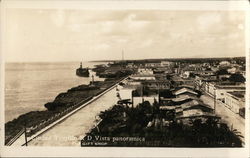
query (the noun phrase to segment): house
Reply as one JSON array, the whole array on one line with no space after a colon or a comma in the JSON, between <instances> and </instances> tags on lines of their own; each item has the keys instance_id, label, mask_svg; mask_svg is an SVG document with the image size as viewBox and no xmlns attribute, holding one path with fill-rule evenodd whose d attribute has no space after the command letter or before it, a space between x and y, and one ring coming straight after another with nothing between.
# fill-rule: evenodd
<instances>
[{"instance_id":1,"label":"house","mask_svg":"<svg viewBox=\"0 0 250 158\"><path fill-rule=\"evenodd\" d=\"M227 71L227 72L231 74L236 74L234 73L239 72L239 68L237 67L230 67L232 68L228 68Z\"/></svg>"},{"instance_id":2,"label":"house","mask_svg":"<svg viewBox=\"0 0 250 158\"><path fill-rule=\"evenodd\" d=\"M192 74L192 71L191 71L185 71L182 73L182 77L185 78L189 78L191 72Z\"/></svg>"},{"instance_id":3,"label":"house","mask_svg":"<svg viewBox=\"0 0 250 158\"><path fill-rule=\"evenodd\" d=\"M203 71L197 71L194 73L202 76L210 76L215 74L215 72L211 70L205 70Z\"/></svg>"},{"instance_id":4,"label":"house","mask_svg":"<svg viewBox=\"0 0 250 158\"><path fill-rule=\"evenodd\" d=\"M132 85L135 86L135 85L139 87L141 85L141 81L137 80L134 80L130 78L126 84L128 85Z\"/></svg>"},{"instance_id":5,"label":"house","mask_svg":"<svg viewBox=\"0 0 250 158\"><path fill-rule=\"evenodd\" d=\"M182 115L180 115L176 116L177 123L178 122L182 122L184 124L188 125L192 125L192 122L199 119L203 123L207 121L207 119L211 118L216 120L220 120L220 117L219 117L212 113L208 112L204 112L200 109L193 109L189 110L183 111Z\"/></svg>"},{"instance_id":6,"label":"house","mask_svg":"<svg viewBox=\"0 0 250 158\"><path fill-rule=\"evenodd\" d=\"M139 66L133 63L127 63L126 67L129 68L137 68Z\"/></svg>"},{"instance_id":7,"label":"house","mask_svg":"<svg viewBox=\"0 0 250 158\"><path fill-rule=\"evenodd\" d=\"M161 65L160 61L159 63L155 62L157 63L145 63L145 67L150 68L154 68L162 66Z\"/></svg>"},{"instance_id":8,"label":"house","mask_svg":"<svg viewBox=\"0 0 250 158\"><path fill-rule=\"evenodd\" d=\"M174 98L171 100L174 105L180 105L193 100L197 100L198 98L193 96L187 95L181 95L180 97L176 98Z\"/></svg>"},{"instance_id":9,"label":"house","mask_svg":"<svg viewBox=\"0 0 250 158\"><path fill-rule=\"evenodd\" d=\"M192 90L188 88L182 88L180 89L175 91L172 93L178 97L180 95L189 94L187 95L196 96L199 94L197 93Z\"/></svg>"},{"instance_id":10,"label":"house","mask_svg":"<svg viewBox=\"0 0 250 158\"><path fill-rule=\"evenodd\" d=\"M144 74L134 74L136 75L132 75L131 74L130 79L137 81L150 80L155 80L155 76L152 74L146 74L148 75Z\"/></svg>"},{"instance_id":11,"label":"house","mask_svg":"<svg viewBox=\"0 0 250 158\"><path fill-rule=\"evenodd\" d=\"M231 92L227 92L225 95L225 102L226 106L230 109L235 113L237 114L241 111L239 110L245 108L245 91L233 91Z\"/></svg>"},{"instance_id":12,"label":"house","mask_svg":"<svg viewBox=\"0 0 250 158\"><path fill-rule=\"evenodd\" d=\"M149 68L138 68L138 74L145 75L150 75L154 74L153 70Z\"/></svg>"},{"instance_id":13,"label":"house","mask_svg":"<svg viewBox=\"0 0 250 158\"><path fill-rule=\"evenodd\" d=\"M203 111L204 112L213 112L213 109L209 106L198 100L192 100L190 101L180 105L183 111L189 110L192 109L199 109Z\"/></svg>"},{"instance_id":14,"label":"house","mask_svg":"<svg viewBox=\"0 0 250 158\"><path fill-rule=\"evenodd\" d=\"M219 64L219 66L230 66L231 63L228 61L221 61Z\"/></svg>"},{"instance_id":15,"label":"house","mask_svg":"<svg viewBox=\"0 0 250 158\"><path fill-rule=\"evenodd\" d=\"M197 75L196 77L195 75L194 84L195 89L205 91L205 84L211 82L216 82L217 80L217 79L216 75L206 76Z\"/></svg>"},{"instance_id":16,"label":"house","mask_svg":"<svg viewBox=\"0 0 250 158\"><path fill-rule=\"evenodd\" d=\"M197 119L199 119L203 121L203 122L205 121L209 118L213 118L217 119L217 117L213 113L213 109L209 106L198 100L192 100L177 106L175 106L175 114L177 122L182 122L185 124L190 124L190 120L193 121Z\"/></svg>"},{"instance_id":17,"label":"house","mask_svg":"<svg viewBox=\"0 0 250 158\"><path fill-rule=\"evenodd\" d=\"M245 86L243 85L228 85L230 84L226 85L218 84L211 82L210 83L206 83L205 88L205 90L209 95L214 97L215 96L217 100L219 100L223 102L224 104L225 100L225 96L227 92L240 91L245 91Z\"/></svg>"},{"instance_id":18,"label":"house","mask_svg":"<svg viewBox=\"0 0 250 158\"><path fill-rule=\"evenodd\" d=\"M148 88L151 89L155 90L164 89L170 89L170 81L166 80L147 80L149 81L144 81L142 82L143 86Z\"/></svg>"},{"instance_id":19,"label":"house","mask_svg":"<svg viewBox=\"0 0 250 158\"><path fill-rule=\"evenodd\" d=\"M166 61L161 61L161 63L160 63L162 67L168 67L174 65L174 62Z\"/></svg>"},{"instance_id":20,"label":"house","mask_svg":"<svg viewBox=\"0 0 250 158\"><path fill-rule=\"evenodd\" d=\"M148 90L147 91L140 89L143 87L139 88L133 91L132 94L132 98L133 106L135 107L139 105L137 104L143 103L141 102L148 101L152 106L154 102L159 102L159 94L157 92Z\"/></svg>"},{"instance_id":21,"label":"house","mask_svg":"<svg viewBox=\"0 0 250 158\"><path fill-rule=\"evenodd\" d=\"M136 89L138 87L135 85L124 85L123 87L122 85L122 89L121 87L118 92L121 100L130 99L132 99L132 91Z\"/></svg>"},{"instance_id":22,"label":"house","mask_svg":"<svg viewBox=\"0 0 250 158\"><path fill-rule=\"evenodd\" d=\"M172 73L172 69L171 69L168 67L158 67L160 68L156 68L153 70L154 74L165 74L163 73L167 74Z\"/></svg>"},{"instance_id":23,"label":"house","mask_svg":"<svg viewBox=\"0 0 250 158\"><path fill-rule=\"evenodd\" d=\"M178 86L183 85L183 84L188 85L194 85L194 80L192 79L185 79L178 76L173 76L172 79L175 83L177 87Z\"/></svg>"},{"instance_id":24,"label":"house","mask_svg":"<svg viewBox=\"0 0 250 158\"><path fill-rule=\"evenodd\" d=\"M123 87L118 89L117 90L117 96L119 99L118 103L123 104L125 103L126 104L130 107L132 107L132 92L139 86L135 85L124 85L120 87ZM128 104L129 103L131 104Z\"/></svg>"}]
</instances>

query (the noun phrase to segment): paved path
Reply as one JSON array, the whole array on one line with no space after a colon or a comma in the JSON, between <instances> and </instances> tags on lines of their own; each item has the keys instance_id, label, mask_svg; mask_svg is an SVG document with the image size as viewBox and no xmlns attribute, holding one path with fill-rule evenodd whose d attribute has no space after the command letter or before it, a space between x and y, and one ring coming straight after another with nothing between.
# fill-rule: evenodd
<instances>
[{"instance_id":1,"label":"paved path","mask_svg":"<svg viewBox=\"0 0 250 158\"><path fill-rule=\"evenodd\" d=\"M228 125L228 126L233 128L240 132L243 137L245 137L245 119L244 119L237 114L236 114L226 107L225 107L224 103L220 102L221 101L216 101L216 114L221 117L223 121L225 121ZM202 95L201 97L201 101L202 99L204 103L210 105L213 109L214 107L214 99L211 97L207 95Z\"/></svg>"},{"instance_id":2,"label":"paved path","mask_svg":"<svg viewBox=\"0 0 250 158\"><path fill-rule=\"evenodd\" d=\"M113 106L118 100L116 96L116 89L114 88L105 94L101 97L80 110L65 120L39 136L27 144L30 146L80 146L80 141L85 135L93 126L95 123L96 118L95 118L100 112L105 110Z\"/></svg>"}]
</instances>

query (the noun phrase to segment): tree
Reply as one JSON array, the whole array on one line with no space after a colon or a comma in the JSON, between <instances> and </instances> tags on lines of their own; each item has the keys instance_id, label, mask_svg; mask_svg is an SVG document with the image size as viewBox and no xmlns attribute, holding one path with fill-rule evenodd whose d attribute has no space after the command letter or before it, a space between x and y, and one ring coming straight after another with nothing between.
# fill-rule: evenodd
<instances>
[{"instance_id":1,"label":"tree","mask_svg":"<svg viewBox=\"0 0 250 158\"><path fill-rule=\"evenodd\" d=\"M245 82L245 78L240 74L232 74L229 78L230 81L235 82Z\"/></svg>"},{"instance_id":2,"label":"tree","mask_svg":"<svg viewBox=\"0 0 250 158\"><path fill-rule=\"evenodd\" d=\"M217 71L216 73L217 77L219 75L228 75L229 74L227 70L228 69L221 69Z\"/></svg>"}]
</instances>

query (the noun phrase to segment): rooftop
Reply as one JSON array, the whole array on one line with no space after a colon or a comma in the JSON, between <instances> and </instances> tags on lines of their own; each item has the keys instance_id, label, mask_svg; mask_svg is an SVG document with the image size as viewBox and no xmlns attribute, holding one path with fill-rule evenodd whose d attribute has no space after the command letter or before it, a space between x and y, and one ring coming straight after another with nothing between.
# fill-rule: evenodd
<instances>
[{"instance_id":1,"label":"rooftop","mask_svg":"<svg viewBox=\"0 0 250 158\"><path fill-rule=\"evenodd\" d=\"M193 100L186 103L182 104L181 105L182 109L187 109L191 108L195 106L200 106L207 109L213 109L211 107L207 105L200 101L196 100Z\"/></svg>"},{"instance_id":2,"label":"rooftop","mask_svg":"<svg viewBox=\"0 0 250 158\"><path fill-rule=\"evenodd\" d=\"M181 95L180 97L172 99L172 101L177 102L183 101L189 99L197 99L197 98L192 96L186 95Z\"/></svg>"},{"instance_id":3,"label":"rooftop","mask_svg":"<svg viewBox=\"0 0 250 158\"><path fill-rule=\"evenodd\" d=\"M227 92L230 94L238 98L242 98L242 100L245 96L245 91L235 91L231 92Z\"/></svg>"},{"instance_id":4,"label":"rooftop","mask_svg":"<svg viewBox=\"0 0 250 158\"><path fill-rule=\"evenodd\" d=\"M182 88L174 92L174 95L179 95L187 92L193 94L197 95L199 94L187 88Z\"/></svg>"},{"instance_id":5,"label":"rooftop","mask_svg":"<svg viewBox=\"0 0 250 158\"><path fill-rule=\"evenodd\" d=\"M155 75L151 74L133 74L135 75L131 75L131 77L155 77Z\"/></svg>"}]
</instances>

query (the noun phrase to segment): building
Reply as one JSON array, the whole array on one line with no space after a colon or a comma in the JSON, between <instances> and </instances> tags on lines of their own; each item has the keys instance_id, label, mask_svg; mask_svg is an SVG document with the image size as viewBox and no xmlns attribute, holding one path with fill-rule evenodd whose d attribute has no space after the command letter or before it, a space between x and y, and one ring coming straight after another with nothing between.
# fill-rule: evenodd
<instances>
[{"instance_id":1,"label":"building","mask_svg":"<svg viewBox=\"0 0 250 158\"><path fill-rule=\"evenodd\" d=\"M245 108L245 91L233 91L231 92L227 92L225 95L225 102L226 106L230 109L235 113L237 114L241 111L239 110Z\"/></svg>"},{"instance_id":2,"label":"building","mask_svg":"<svg viewBox=\"0 0 250 158\"><path fill-rule=\"evenodd\" d=\"M208 83L206 83L205 87L205 91L211 96L216 96L216 99L222 101L224 104L225 102L225 97L227 92L240 91L245 91L245 86L243 85L219 85L212 82Z\"/></svg>"},{"instance_id":3,"label":"building","mask_svg":"<svg viewBox=\"0 0 250 158\"><path fill-rule=\"evenodd\" d=\"M176 85L177 87L184 84L185 85L194 85L194 79L185 79L178 76L173 76L172 79L175 83L175 87Z\"/></svg>"},{"instance_id":4,"label":"building","mask_svg":"<svg viewBox=\"0 0 250 158\"><path fill-rule=\"evenodd\" d=\"M154 80L156 80L154 75L152 74L146 74L148 75L144 74L134 74L136 75L132 75L131 74L130 79L137 81Z\"/></svg>"},{"instance_id":5,"label":"building","mask_svg":"<svg viewBox=\"0 0 250 158\"><path fill-rule=\"evenodd\" d=\"M166 61L161 61L161 63L160 63L162 67L168 67L174 65L174 62Z\"/></svg>"},{"instance_id":6,"label":"building","mask_svg":"<svg viewBox=\"0 0 250 158\"><path fill-rule=\"evenodd\" d=\"M198 100L194 100L187 102L183 104L176 106L175 111L176 118L177 122L181 122L188 125L190 124L191 126L192 122L198 119L202 121L203 122L205 122L208 118L219 119L219 117L218 117L213 113L213 109L209 106Z\"/></svg>"},{"instance_id":7,"label":"building","mask_svg":"<svg viewBox=\"0 0 250 158\"><path fill-rule=\"evenodd\" d=\"M197 75L195 76L194 85L195 89L203 91L205 91L205 84L211 82L215 82L217 81L217 77L215 75L207 76L203 76Z\"/></svg>"},{"instance_id":8,"label":"building","mask_svg":"<svg viewBox=\"0 0 250 158\"><path fill-rule=\"evenodd\" d=\"M154 74L168 74L172 73L172 69L168 67L159 67L161 68L156 68L153 70Z\"/></svg>"},{"instance_id":9,"label":"building","mask_svg":"<svg viewBox=\"0 0 250 158\"><path fill-rule=\"evenodd\" d=\"M184 111L183 112L181 115L176 116L177 123L178 122L182 122L184 124L188 125L192 125L192 122L199 119L203 123L207 121L207 119L211 118L216 120L220 120L220 117L219 117L212 113L208 112L204 112L200 109L193 109Z\"/></svg>"},{"instance_id":10,"label":"building","mask_svg":"<svg viewBox=\"0 0 250 158\"><path fill-rule=\"evenodd\" d=\"M228 61L222 61L218 64L221 66L230 66L231 63Z\"/></svg>"},{"instance_id":11,"label":"building","mask_svg":"<svg viewBox=\"0 0 250 158\"><path fill-rule=\"evenodd\" d=\"M185 95L196 96L199 94L197 93L192 90L188 88L181 88L181 89L174 91L173 94L177 96L177 97L181 95Z\"/></svg>"},{"instance_id":12,"label":"building","mask_svg":"<svg viewBox=\"0 0 250 158\"><path fill-rule=\"evenodd\" d=\"M171 83L170 85L170 81L166 80L147 80L149 81L144 81L142 82L143 86L153 90L164 89L164 90L166 89L170 89Z\"/></svg>"},{"instance_id":13,"label":"building","mask_svg":"<svg viewBox=\"0 0 250 158\"><path fill-rule=\"evenodd\" d=\"M180 105L193 100L198 100L198 98L193 96L187 95L182 95L176 98L174 98L171 100L174 105Z\"/></svg>"},{"instance_id":14,"label":"building","mask_svg":"<svg viewBox=\"0 0 250 158\"><path fill-rule=\"evenodd\" d=\"M159 95L158 93L154 91L146 90L146 91L142 89L143 87L139 88L138 88L132 92L132 99L133 107L139 106L137 105L144 102L144 101L148 101L152 106L154 102L159 102Z\"/></svg>"},{"instance_id":15,"label":"building","mask_svg":"<svg viewBox=\"0 0 250 158\"><path fill-rule=\"evenodd\" d=\"M120 88L118 92L121 100L130 99L132 99L132 91L136 89L138 87L134 85L126 85L122 86L121 90Z\"/></svg>"},{"instance_id":16,"label":"building","mask_svg":"<svg viewBox=\"0 0 250 158\"><path fill-rule=\"evenodd\" d=\"M150 68L138 68L138 74L145 75L150 75L154 74L153 70Z\"/></svg>"},{"instance_id":17,"label":"building","mask_svg":"<svg viewBox=\"0 0 250 158\"><path fill-rule=\"evenodd\" d=\"M161 63L159 62L160 63L155 62L157 63L145 63L145 67L150 68L152 68L161 67Z\"/></svg>"}]
</instances>

